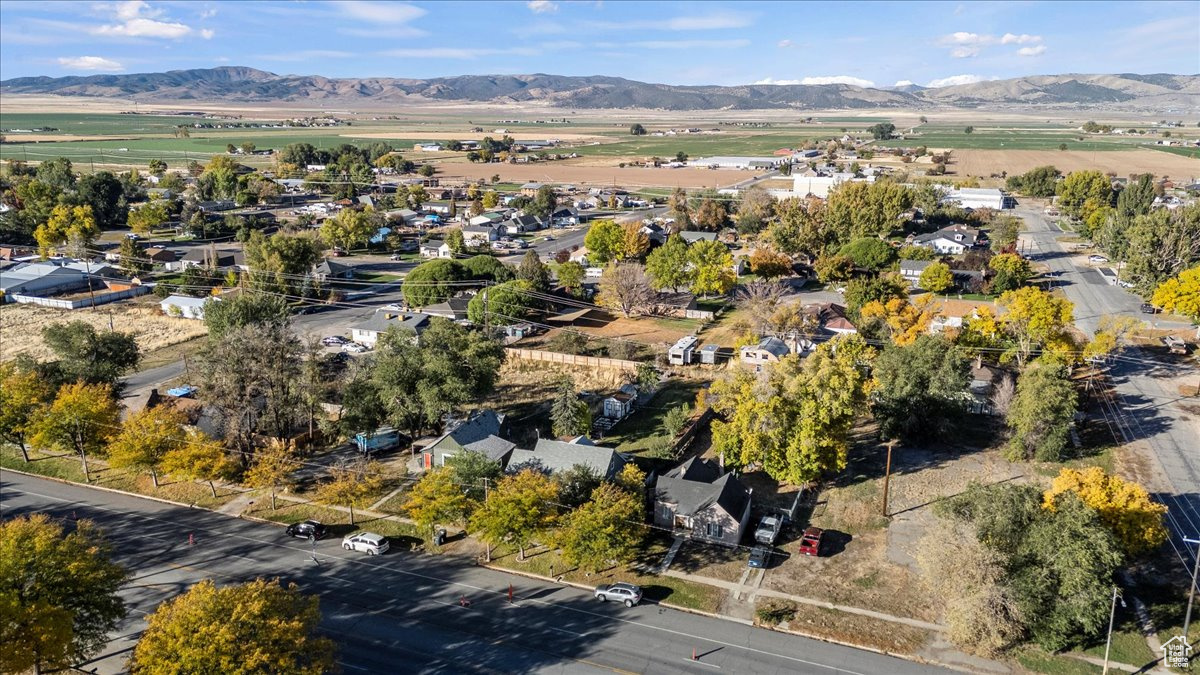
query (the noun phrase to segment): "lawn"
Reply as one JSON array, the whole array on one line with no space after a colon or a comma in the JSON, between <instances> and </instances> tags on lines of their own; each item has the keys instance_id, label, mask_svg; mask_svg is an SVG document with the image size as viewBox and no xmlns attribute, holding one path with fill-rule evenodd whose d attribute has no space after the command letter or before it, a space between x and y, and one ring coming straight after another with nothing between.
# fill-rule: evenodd
<instances>
[{"instance_id":1,"label":"lawn","mask_svg":"<svg viewBox=\"0 0 1200 675\"><path fill-rule=\"evenodd\" d=\"M1101 673L1102 668L1093 664L1068 656L1057 654L1049 654L1035 647L1026 647L1015 653L1015 660L1023 667L1035 673L1043 673L1047 675L1089 675ZM1110 667L1110 672L1116 670Z\"/></svg>"},{"instance_id":2,"label":"lawn","mask_svg":"<svg viewBox=\"0 0 1200 675\"><path fill-rule=\"evenodd\" d=\"M697 392L704 386L704 382L697 380L671 379L664 385L647 405L639 409L617 424L603 440L605 446L615 446L617 451L638 454L647 452L661 447L670 440L663 429L663 420L669 411L683 404L694 405Z\"/></svg>"},{"instance_id":3,"label":"lawn","mask_svg":"<svg viewBox=\"0 0 1200 675\"><path fill-rule=\"evenodd\" d=\"M381 272L358 272L355 276L355 281L362 281L376 283L386 283L402 281L404 277L398 274Z\"/></svg>"}]
</instances>

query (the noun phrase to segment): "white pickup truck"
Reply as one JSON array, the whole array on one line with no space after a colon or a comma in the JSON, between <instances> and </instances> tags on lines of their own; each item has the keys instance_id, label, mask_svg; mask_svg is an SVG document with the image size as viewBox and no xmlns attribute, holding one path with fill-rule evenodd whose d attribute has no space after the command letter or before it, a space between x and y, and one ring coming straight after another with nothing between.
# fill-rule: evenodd
<instances>
[{"instance_id":1,"label":"white pickup truck","mask_svg":"<svg viewBox=\"0 0 1200 675\"><path fill-rule=\"evenodd\" d=\"M769 515L763 517L759 524L754 536L756 542L767 545L773 545L777 539L781 531L783 524L781 518L777 516Z\"/></svg>"}]
</instances>

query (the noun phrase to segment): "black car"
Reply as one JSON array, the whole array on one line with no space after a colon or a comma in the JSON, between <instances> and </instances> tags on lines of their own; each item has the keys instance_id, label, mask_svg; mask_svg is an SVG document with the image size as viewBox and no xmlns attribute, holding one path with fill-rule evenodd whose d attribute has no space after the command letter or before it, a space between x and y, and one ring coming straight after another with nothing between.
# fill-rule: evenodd
<instances>
[{"instance_id":1,"label":"black car","mask_svg":"<svg viewBox=\"0 0 1200 675\"><path fill-rule=\"evenodd\" d=\"M1153 305L1148 303L1144 303L1140 305L1140 311L1145 314L1154 314L1158 312L1157 308Z\"/></svg>"},{"instance_id":2,"label":"black car","mask_svg":"<svg viewBox=\"0 0 1200 675\"><path fill-rule=\"evenodd\" d=\"M327 533L326 527L318 521L308 520L303 522L289 525L286 530L286 534L292 537L306 539L321 539L325 537Z\"/></svg>"},{"instance_id":3,"label":"black car","mask_svg":"<svg viewBox=\"0 0 1200 675\"><path fill-rule=\"evenodd\" d=\"M765 568L769 561L771 554L771 549L766 546L756 546L751 551L748 563L749 567L754 568Z\"/></svg>"}]
</instances>

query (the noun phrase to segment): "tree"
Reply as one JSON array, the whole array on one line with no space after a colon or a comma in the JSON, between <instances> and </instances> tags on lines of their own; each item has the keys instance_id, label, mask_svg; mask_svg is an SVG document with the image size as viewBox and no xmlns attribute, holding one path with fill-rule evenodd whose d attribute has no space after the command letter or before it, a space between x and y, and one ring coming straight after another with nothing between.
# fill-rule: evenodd
<instances>
[{"instance_id":1,"label":"tree","mask_svg":"<svg viewBox=\"0 0 1200 675\"><path fill-rule=\"evenodd\" d=\"M912 302L903 299L893 298L885 302L871 301L862 307L859 313L858 331L868 338L890 338L891 342L898 346L910 345L919 337L928 333L931 324L937 313L932 296L923 296Z\"/></svg>"},{"instance_id":2,"label":"tree","mask_svg":"<svg viewBox=\"0 0 1200 675\"><path fill-rule=\"evenodd\" d=\"M164 200L153 200L138 208L130 210L127 219L127 223L134 232L141 234L146 234L166 223L169 217Z\"/></svg>"},{"instance_id":3,"label":"tree","mask_svg":"<svg viewBox=\"0 0 1200 675\"><path fill-rule=\"evenodd\" d=\"M343 248L348 250L358 245L366 247L370 239L378 232L379 228L373 218L373 212L368 210L343 209L332 218L326 219L320 230L320 236L328 246Z\"/></svg>"},{"instance_id":4,"label":"tree","mask_svg":"<svg viewBox=\"0 0 1200 675\"><path fill-rule=\"evenodd\" d=\"M682 188L677 187L672 193L668 200L668 208L670 216L674 224L674 228L676 232L687 230L691 228L692 222L692 218L686 191Z\"/></svg>"},{"instance_id":5,"label":"tree","mask_svg":"<svg viewBox=\"0 0 1200 675\"><path fill-rule=\"evenodd\" d=\"M1069 429L1076 411L1078 396L1064 366L1039 360L1023 372L1018 380L1016 393L1005 421L1013 434L1005 450L1006 457L1013 461L1033 459L1040 461L1061 461L1069 440Z\"/></svg>"},{"instance_id":6,"label":"tree","mask_svg":"<svg viewBox=\"0 0 1200 675\"><path fill-rule=\"evenodd\" d=\"M876 237L860 237L846 244L838 251L839 255L850 259L859 267L874 270L878 270L891 264L895 259L895 250L886 242Z\"/></svg>"},{"instance_id":7,"label":"tree","mask_svg":"<svg viewBox=\"0 0 1200 675\"><path fill-rule=\"evenodd\" d=\"M531 283L523 279L517 279L486 288L475 294L468 303L467 311L468 319L474 323L484 325L494 321L502 325L527 319L534 310L545 304L530 294L536 290Z\"/></svg>"},{"instance_id":8,"label":"tree","mask_svg":"<svg viewBox=\"0 0 1200 675\"><path fill-rule=\"evenodd\" d=\"M536 469L526 469L515 474L501 478L489 498L471 517L471 527L489 546L489 556L491 547L507 541L518 548L518 561L524 561L526 548L542 533L554 526L558 514L555 502L558 496L557 486L552 479Z\"/></svg>"},{"instance_id":9,"label":"tree","mask_svg":"<svg viewBox=\"0 0 1200 675\"><path fill-rule=\"evenodd\" d=\"M599 283L599 292L597 296L597 305L618 310L627 318L637 311L643 311L649 304L654 294L643 265L633 262L610 262L604 270Z\"/></svg>"},{"instance_id":10,"label":"tree","mask_svg":"<svg viewBox=\"0 0 1200 675\"><path fill-rule=\"evenodd\" d=\"M62 191L73 190L76 186L76 178L72 163L67 157L57 157L40 163L35 170L35 175L38 181Z\"/></svg>"},{"instance_id":11,"label":"tree","mask_svg":"<svg viewBox=\"0 0 1200 675\"><path fill-rule=\"evenodd\" d=\"M224 298L220 301L209 301L204 304L204 320L210 341L220 341L227 333L246 326L262 325L286 327L290 319L290 309L285 299L274 295L255 293L240 293Z\"/></svg>"},{"instance_id":12,"label":"tree","mask_svg":"<svg viewBox=\"0 0 1200 675\"><path fill-rule=\"evenodd\" d=\"M127 237L122 239L118 249L119 253L119 265L127 274L134 275L145 274L153 269L153 264L147 257L146 247L137 240Z\"/></svg>"},{"instance_id":13,"label":"tree","mask_svg":"<svg viewBox=\"0 0 1200 675\"><path fill-rule=\"evenodd\" d=\"M663 418L663 428L669 438L673 441L683 430L692 418L692 410L690 404L684 403L669 410Z\"/></svg>"},{"instance_id":14,"label":"tree","mask_svg":"<svg viewBox=\"0 0 1200 675\"><path fill-rule=\"evenodd\" d=\"M1063 213L1078 220L1086 220L1092 211L1102 206L1109 206L1113 196L1111 179L1100 171L1093 170L1089 171L1075 171L1068 174L1057 186L1058 206Z\"/></svg>"},{"instance_id":15,"label":"tree","mask_svg":"<svg viewBox=\"0 0 1200 675\"><path fill-rule=\"evenodd\" d=\"M1015 191L1031 197L1050 197L1055 195L1058 180L1061 174L1054 166L1041 166L1022 174L1008 177L1006 187L1011 191Z\"/></svg>"},{"instance_id":16,"label":"tree","mask_svg":"<svg viewBox=\"0 0 1200 675\"><path fill-rule=\"evenodd\" d=\"M777 249L791 255L805 254L812 258L822 255L827 248L835 244L841 235L825 221L824 200L814 198L810 199L790 198L779 202L776 206L776 220L769 228L768 235Z\"/></svg>"},{"instance_id":17,"label":"tree","mask_svg":"<svg viewBox=\"0 0 1200 675\"><path fill-rule=\"evenodd\" d=\"M166 171L168 167L166 162L164 160L155 158L157 159L151 159L148 164L148 168L151 175L161 177Z\"/></svg>"},{"instance_id":18,"label":"tree","mask_svg":"<svg viewBox=\"0 0 1200 675\"><path fill-rule=\"evenodd\" d=\"M988 263L989 268L996 274L991 283L991 289L993 293L1004 293L1015 290L1025 285L1033 273L1029 262L1021 256L1015 253L1002 253L991 258Z\"/></svg>"},{"instance_id":19,"label":"tree","mask_svg":"<svg viewBox=\"0 0 1200 675\"><path fill-rule=\"evenodd\" d=\"M636 123L630 126L630 134L636 136L645 135L647 132L643 125L639 123Z\"/></svg>"},{"instance_id":20,"label":"tree","mask_svg":"<svg viewBox=\"0 0 1200 675\"><path fill-rule=\"evenodd\" d=\"M577 293L582 287L585 274L585 270L581 264L575 261L568 261L557 265L556 274L559 285L563 288L573 293Z\"/></svg>"},{"instance_id":21,"label":"tree","mask_svg":"<svg viewBox=\"0 0 1200 675\"><path fill-rule=\"evenodd\" d=\"M620 257L623 251L624 237L623 229L613 220L599 220L592 224L585 236L584 245L587 249L589 262L593 265L603 265Z\"/></svg>"},{"instance_id":22,"label":"tree","mask_svg":"<svg viewBox=\"0 0 1200 675\"><path fill-rule=\"evenodd\" d=\"M898 437L908 440L951 438L957 423L964 413L970 379L969 363L948 340L940 336L924 334L908 345L887 346L875 360L873 370L875 385L872 389L872 413L879 422L882 435L893 438Z\"/></svg>"},{"instance_id":23,"label":"tree","mask_svg":"<svg viewBox=\"0 0 1200 675\"><path fill-rule=\"evenodd\" d=\"M907 292L908 282L902 277L894 273L867 278L856 278L848 282L844 294L849 315L853 319L857 319L862 308L871 301L876 301L886 305L888 301L894 299L905 300L908 296Z\"/></svg>"},{"instance_id":24,"label":"tree","mask_svg":"<svg viewBox=\"0 0 1200 675\"><path fill-rule=\"evenodd\" d=\"M573 381L570 377L563 376L559 381L551 407L550 416L552 424L552 432L555 437L570 437L586 435L591 431L591 411L586 402L580 399Z\"/></svg>"},{"instance_id":25,"label":"tree","mask_svg":"<svg viewBox=\"0 0 1200 675\"><path fill-rule=\"evenodd\" d=\"M467 279L467 273L461 262L448 259L437 259L424 262L416 267L406 276L402 285L402 291L406 302L411 306L420 307L445 301L459 289L455 283Z\"/></svg>"},{"instance_id":26,"label":"tree","mask_svg":"<svg viewBox=\"0 0 1200 675\"><path fill-rule=\"evenodd\" d=\"M219 588L210 580L203 580L182 594L166 601L147 617L147 626L133 653L129 672L138 675L172 672L218 672L239 675L267 672L285 672L303 675L318 675L335 669L335 645L331 639L318 635L320 616L318 597L302 595L294 584L284 586L277 580L260 580Z\"/></svg>"},{"instance_id":27,"label":"tree","mask_svg":"<svg viewBox=\"0 0 1200 675\"><path fill-rule=\"evenodd\" d=\"M828 223L841 238L881 237L889 234L900 224L899 216L913 205L913 191L905 186L888 181L871 183L861 182L844 182L830 191L825 210L825 218Z\"/></svg>"},{"instance_id":28,"label":"tree","mask_svg":"<svg viewBox=\"0 0 1200 675\"><path fill-rule=\"evenodd\" d=\"M187 417L171 404L145 408L130 415L122 424L120 430L108 446L109 464L114 467L147 471L151 474L154 487L158 488L158 476L164 457L171 452L179 449L184 443L183 425L187 423Z\"/></svg>"},{"instance_id":29,"label":"tree","mask_svg":"<svg viewBox=\"0 0 1200 675\"><path fill-rule=\"evenodd\" d=\"M105 448L119 427L119 411L110 385L78 383L64 385L58 392L54 401L32 425L31 444L44 447L51 447L74 452L80 457L85 479L90 483L90 475L87 462L87 454L103 456Z\"/></svg>"},{"instance_id":30,"label":"tree","mask_svg":"<svg viewBox=\"0 0 1200 675\"><path fill-rule=\"evenodd\" d=\"M761 278L769 280L788 275L792 272L792 261L790 256L776 251L768 247L758 247L750 255L749 260L751 272Z\"/></svg>"},{"instance_id":31,"label":"tree","mask_svg":"<svg viewBox=\"0 0 1200 675\"><path fill-rule=\"evenodd\" d=\"M1107 474L1099 466L1080 470L1063 468L1043 497L1044 508L1054 510L1059 497L1066 492L1073 492L1089 507L1096 512L1100 520L1113 534L1125 554L1134 556L1150 552L1162 545L1168 535L1163 519L1168 507L1151 499L1145 488L1138 484Z\"/></svg>"},{"instance_id":32,"label":"tree","mask_svg":"<svg viewBox=\"0 0 1200 675\"><path fill-rule=\"evenodd\" d=\"M322 255L320 243L312 236L287 234L278 232L268 237L260 231L254 230L245 245L245 259L249 269L248 278L253 286L271 292L299 295L304 295L304 279L311 277L314 266L320 262Z\"/></svg>"},{"instance_id":33,"label":"tree","mask_svg":"<svg viewBox=\"0 0 1200 675\"><path fill-rule=\"evenodd\" d=\"M34 423L54 398L54 390L36 370L20 370L12 362L0 362L0 438L19 446L25 463L30 461L26 440Z\"/></svg>"},{"instance_id":34,"label":"tree","mask_svg":"<svg viewBox=\"0 0 1200 675\"><path fill-rule=\"evenodd\" d=\"M434 526L439 523L457 523L463 521L468 512L469 502L466 491L458 483L454 469L450 467L436 467L425 472L421 479L412 487L404 506L405 512L416 522L420 530L432 536Z\"/></svg>"},{"instance_id":35,"label":"tree","mask_svg":"<svg viewBox=\"0 0 1200 675\"><path fill-rule=\"evenodd\" d=\"M1128 279L1134 282L1138 291L1149 296L1156 286L1194 265L1200 258L1200 204L1192 204L1175 210L1159 209L1135 218L1129 230L1128 263L1126 269Z\"/></svg>"},{"instance_id":36,"label":"tree","mask_svg":"<svg viewBox=\"0 0 1200 675\"><path fill-rule=\"evenodd\" d=\"M964 130L964 133L968 135L973 134L974 130L975 130L973 126L967 125Z\"/></svg>"},{"instance_id":37,"label":"tree","mask_svg":"<svg viewBox=\"0 0 1200 675\"><path fill-rule=\"evenodd\" d=\"M741 200L738 206L734 219L738 232L744 234L752 234L761 231L775 215L776 200L763 187L753 186L740 193Z\"/></svg>"},{"instance_id":38,"label":"tree","mask_svg":"<svg viewBox=\"0 0 1200 675\"><path fill-rule=\"evenodd\" d=\"M989 238L990 242L989 247L992 252L999 253L1015 249L1022 223L1021 219L1014 216L996 216L990 224Z\"/></svg>"},{"instance_id":39,"label":"tree","mask_svg":"<svg viewBox=\"0 0 1200 675\"><path fill-rule=\"evenodd\" d=\"M244 476L244 481L247 486L258 489L268 489L271 497L271 509L277 510L277 491L289 483L291 474L300 467L300 460L296 457L295 441L286 441L278 439L271 439L268 444L255 453L254 461Z\"/></svg>"},{"instance_id":40,"label":"tree","mask_svg":"<svg viewBox=\"0 0 1200 675\"><path fill-rule=\"evenodd\" d=\"M688 286L692 283L694 272L688 263L688 245L677 233L669 237L665 244L651 251L646 260L646 271L655 290L663 290L669 288L673 290Z\"/></svg>"},{"instance_id":41,"label":"tree","mask_svg":"<svg viewBox=\"0 0 1200 675\"><path fill-rule=\"evenodd\" d=\"M728 216L725 206L721 202L711 198L705 198L701 202L695 216L695 224L698 229L708 231L716 231L725 226Z\"/></svg>"},{"instance_id":42,"label":"tree","mask_svg":"<svg viewBox=\"0 0 1200 675\"><path fill-rule=\"evenodd\" d=\"M0 670L9 673L32 671L36 673L68 669L96 654L109 643L109 635L126 615L126 608L118 592L128 577L126 570L112 560L112 549L91 521L79 520L70 532L44 513L11 516L0 523L0 605L3 609L4 650L0 650Z\"/></svg>"},{"instance_id":43,"label":"tree","mask_svg":"<svg viewBox=\"0 0 1200 675\"><path fill-rule=\"evenodd\" d=\"M736 283L736 276L733 266L733 257L726 245L717 241L700 240L689 246L688 259L694 274L691 288L692 294L700 294L707 298L711 294L723 295L728 293Z\"/></svg>"},{"instance_id":44,"label":"tree","mask_svg":"<svg viewBox=\"0 0 1200 675\"><path fill-rule=\"evenodd\" d=\"M639 259L643 257L650 247L649 236L643 231L641 222L636 221L625 223L622 228L621 257L625 259Z\"/></svg>"},{"instance_id":45,"label":"tree","mask_svg":"<svg viewBox=\"0 0 1200 675\"><path fill-rule=\"evenodd\" d=\"M626 561L632 558L644 535L644 528L640 523L640 507L637 496L612 483L603 483L592 491L590 500L568 514L559 539L565 562L593 571L598 571L607 565Z\"/></svg>"},{"instance_id":46,"label":"tree","mask_svg":"<svg viewBox=\"0 0 1200 675\"><path fill-rule=\"evenodd\" d=\"M34 237L39 247L39 253L43 258L48 257L59 246L68 245L77 257L85 257L88 248L101 232L90 206L69 206L64 204L54 207L45 223L38 226L34 232Z\"/></svg>"},{"instance_id":47,"label":"tree","mask_svg":"<svg viewBox=\"0 0 1200 675\"><path fill-rule=\"evenodd\" d=\"M875 140L886 140L892 138L896 128L893 123L887 122L889 123L878 123L867 128L867 130Z\"/></svg>"},{"instance_id":48,"label":"tree","mask_svg":"<svg viewBox=\"0 0 1200 675\"><path fill-rule=\"evenodd\" d=\"M499 203L499 194L494 190L489 190L482 195L482 204L485 209L495 208Z\"/></svg>"},{"instance_id":49,"label":"tree","mask_svg":"<svg viewBox=\"0 0 1200 675\"><path fill-rule=\"evenodd\" d=\"M536 216L543 219L548 218L553 212L557 205L557 196L551 186L547 185L542 185L535 194L531 203L524 208L527 214Z\"/></svg>"},{"instance_id":50,"label":"tree","mask_svg":"<svg viewBox=\"0 0 1200 675\"><path fill-rule=\"evenodd\" d=\"M997 305L1007 310L1001 319L1001 325L1015 342L1013 353L1022 368L1034 349L1040 346L1060 347L1065 343L1070 343L1068 328L1073 322L1073 306L1070 301L1053 296L1043 290L1033 287L1026 287L1004 293L997 301Z\"/></svg>"},{"instance_id":51,"label":"tree","mask_svg":"<svg viewBox=\"0 0 1200 675\"><path fill-rule=\"evenodd\" d=\"M854 273L854 262L850 258L839 255L823 255L815 261L814 267L818 280L824 283L850 280Z\"/></svg>"},{"instance_id":52,"label":"tree","mask_svg":"<svg viewBox=\"0 0 1200 675\"><path fill-rule=\"evenodd\" d=\"M562 505L569 510L578 508L590 499L594 490L603 483L604 479L596 469L586 464L576 464L565 470L555 472L553 476L559 490L558 503ZM545 468L536 465L531 468Z\"/></svg>"},{"instance_id":53,"label":"tree","mask_svg":"<svg viewBox=\"0 0 1200 675\"><path fill-rule=\"evenodd\" d=\"M1176 276L1161 283L1155 290L1152 297L1152 303L1164 311L1179 314L1188 318L1194 323L1200 323L1200 265L1180 273Z\"/></svg>"},{"instance_id":54,"label":"tree","mask_svg":"<svg viewBox=\"0 0 1200 675\"><path fill-rule=\"evenodd\" d=\"M538 253L532 249L526 252L517 268L516 275L517 279L525 281L531 289L543 292L549 289L550 283L548 267L542 262Z\"/></svg>"},{"instance_id":55,"label":"tree","mask_svg":"<svg viewBox=\"0 0 1200 675\"><path fill-rule=\"evenodd\" d=\"M199 480L207 482L215 500L217 494L214 481L228 479L234 476L237 470L237 463L231 459L219 442L197 429L189 428L179 446L170 450L161 458L160 470L167 474L190 480Z\"/></svg>"},{"instance_id":56,"label":"tree","mask_svg":"<svg viewBox=\"0 0 1200 675\"><path fill-rule=\"evenodd\" d=\"M115 385L119 377L137 365L140 357L137 345L132 334L113 331L99 333L91 324L78 320L65 323L54 323L42 328L42 340L58 358L56 367L64 382L82 381L91 384Z\"/></svg>"},{"instance_id":57,"label":"tree","mask_svg":"<svg viewBox=\"0 0 1200 675\"><path fill-rule=\"evenodd\" d=\"M329 467L329 479L319 487L317 493L318 499L332 505L349 507L350 524L355 525L355 508L367 508L376 498L383 484L382 470L378 462L363 459L354 462Z\"/></svg>"},{"instance_id":58,"label":"tree","mask_svg":"<svg viewBox=\"0 0 1200 675\"><path fill-rule=\"evenodd\" d=\"M758 334L765 333L771 322L771 318L779 308L786 289L781 283L772 281L755 281L745 285L738 290L735 298L739 308L744 310L754 324L755 329Z\"/></svg>"},{"instance_id":59,"label":"tree","mask_svg":"<svg viewBox=\"0 0 1200 675\"><path fill-rule=\"evenodd\" d=\"M494 482L503 472L500 463L490 458L481 452L466 450L446 457L445 464L453 470L453 477L456 484L468 497L468 511L478 503L482 503L486 497L489 482Z\"/></svg>"},{"instance_id":60,"label":"tree","mask_svg":"<svg viewBox=\"0 0 1200 675\"><path fill-rule=\"evenodd\" d=\"M953 275L948 265L939 261L931 263L921 274L919 278L918 285L922 288L932 293L940 293L953 286L954 282Z\"/></svg>"}]
</instances>

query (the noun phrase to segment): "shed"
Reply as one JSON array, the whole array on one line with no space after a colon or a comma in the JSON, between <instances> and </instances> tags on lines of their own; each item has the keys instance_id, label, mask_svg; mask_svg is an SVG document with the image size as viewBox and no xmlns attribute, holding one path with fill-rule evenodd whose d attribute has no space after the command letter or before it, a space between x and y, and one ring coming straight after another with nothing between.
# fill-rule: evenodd
<instances>
[{"instance_id":1,"label":"shed","mask_svg":"<svg viewBox=\"0 0 1200 675\"><path fill-rule=\"evenodd\" d=\"M705 344L700 351L700 362L703 364L716 364L718 361L720 346L715 344Z\"/></svg>"},{"instance_id":2,"label":"shed","mask_svg":"<svg viewBox=\"0 0 1200 675\"><path fill-rule=\"evenodd\" d=\"M673 365L687 365L692 363L695 347L698 341L697 336L684 336L677 341L668 351L669 363Z\"/></svg>"}]
</instances>

